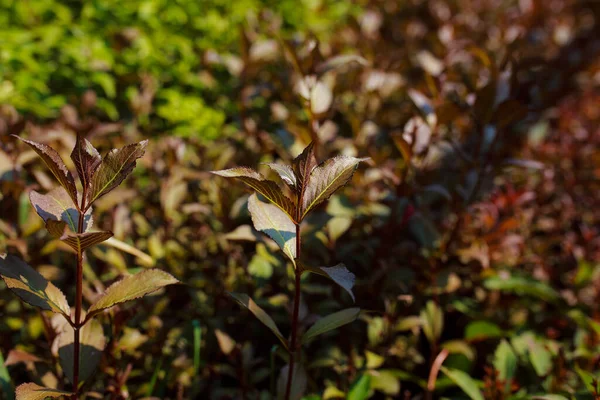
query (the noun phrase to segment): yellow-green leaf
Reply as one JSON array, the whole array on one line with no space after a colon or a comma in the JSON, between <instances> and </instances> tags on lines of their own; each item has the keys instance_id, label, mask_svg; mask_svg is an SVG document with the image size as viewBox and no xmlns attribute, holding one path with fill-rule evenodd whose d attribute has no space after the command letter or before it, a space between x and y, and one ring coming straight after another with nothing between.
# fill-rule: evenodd
<instances>
[{"instance_id":1,"label":"yellow-green leaf","mask_svg":"<svg viewBox=\"0 0 600 400\"><path fill-rule=\"evenodd\" d=\"M296 226L289 216L283 212L277 207L269 203L264 202L258 199L257 194L252 194L248 201L248 208L250 212L255 229L264 232L276 242L282 250L295 265L296 251Z\"/></svg>"},{"instance_id":2,"label":"yellow-green leaf","mask_svg":"<svg viewBox=\"0 0 600 400\"><path fill-rule=\"evenodd\" d=\"M115 305L139 298L158 290L168 285L179 283L179 281L171 275L166 272L156 269L150 269L125 278L111 285L89 309L87 319L100 312Z\"/></svg>"},{"instance_id":3,"label":"yellow-green leaf","mask_svg":"<svg viewBox=\"0 0 600 400\"><path fill-rule=\"evenodd\" d=\"M52 398L59 398L64 396L69 397L73 394L72 393L55 389L48 388L40 386L34 383L26 383L17 387L16 392L16 400L44 400L49 397Z\"/></svg>"},{"instance_id":4,"label":"yellow-green leaf","mask_svg":"<svg viewBox=\"0 0 600 400\"><path fill-rule=\"evenodd\" d=\"M55 286L25 262L14 256L0 254L0 274L8 287L12 291L24 301L29 304L40 308L46 310L62 314L69 318L70 314L70 308L64 294Z\"/></svg>"}]
</instances>

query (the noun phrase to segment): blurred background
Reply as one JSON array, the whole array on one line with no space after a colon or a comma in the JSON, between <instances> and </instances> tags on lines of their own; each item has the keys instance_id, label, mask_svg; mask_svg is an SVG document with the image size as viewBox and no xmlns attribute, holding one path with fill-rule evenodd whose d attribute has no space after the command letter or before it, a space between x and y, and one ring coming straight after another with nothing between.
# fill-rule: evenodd
<instances>
[{"instance_id":1,"label":"blurred background","mask_svg":"<svg viewBox=\"0 0 600 400\"><path fill-rule=\"evenodd\" d=\"M93 380L85 385L89 398L228 399L271 399L283 361L274 336L226 295L228 291L247 293L289 333L293 268L269 239L253 230L246 205L249 191L206 172L246 164L268 173L260 163L275 161L288 163L314 140L319 161L338 154L372 158L359 169L350 184L314 213L303 226L304 260L315 267L344 263L356 276L356 304L364 310L359 320L312 342L302 356L309 376L303 399L541 399L597 399L600 355L600 3L592 0L369 0L343 1L313 0L136 0L114 1L0 0L0 251L18 255L61 288L70 300L74 294L74 259L68 247L48 235L28 200L29 190L49 191L56 184L40 159L11 133L57 147L67 165L77 134L83 135L105 154L111 148L150 138L148 151L126 183L100 200L94 210L96 227L113 231L120 246L100 245L87 253L84 292L87 301L121 276L154 266L168 271L186 283L107 314L102 320L109 344ZM55 335L50 317L19 302L3 285L0 294L0 382L3 399L12 399L14 386L30 381L61 389L63 380L52 345ZM305 276L301 311L303 329L318 317L353 305L349 294L317 276Z\"/></svg>"}]
</instances>

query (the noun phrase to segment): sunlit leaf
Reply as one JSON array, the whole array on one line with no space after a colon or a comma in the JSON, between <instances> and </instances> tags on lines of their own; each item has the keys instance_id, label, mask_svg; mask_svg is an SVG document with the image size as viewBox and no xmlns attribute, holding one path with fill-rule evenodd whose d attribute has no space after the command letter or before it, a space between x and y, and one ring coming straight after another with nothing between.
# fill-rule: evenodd
<instances>
[{"instance_id":1,"label":"sunlit leaf","mask_svg":"<svg viewBox=\"0 0 600 400\"><path fill-rule=\"evenodd\" d=\"M77 135L77 138L75 146L71 154L71 158L75 166L81 182L84 188L89 188L94 174L102 162L102 158L98 152L91 143L80 135Z\"/></svg>"},{"instance_id":2,"label":"sunlit leaf","mask_svg":"<svg viewBox=\"0 0 600 400\"><path fill-rule=\"evenodd\" d=\"M313 114L318 115L325 113L330 107L332 103L333 99L333 94L331 89L328 85L321 81L317 81L311 89L310 94L310 109Z\"/></svg>"},{"instance_id":3,"label":"sunlit leaf","mask_svg":"<svg viewBox=\"0 0 600 400\"><path fill-rule=\"evenodd\" d=\"M443 330L444 322L443 316L443 312L436 303L430 300L426 305L426 306L421 312L421 319L423 322L422 328L425 335L430 343L436 343L440 337Z\"/></svg>"},{"instance_id":4,"label":"sunlit leaf","mask_svg":"<svg viewBox=\"0 0 600 400\"><path fill-rule=\"evenodd\" d=\"M456 369L450 369L442 366L441 370L458 386L468 395L470 399L475 400L485 400L478 386L477 382L466 373L460 370Z\"/></svg>"},{"instance_id":5,"label":"sunlit leaf","mask_svg":"<svg viewBox=\"0 0 600 400\"><path fill-rule=\"evenodd\" d=\"M296 175L295 177L294 172L291 166L287 165L272 163L267 163L268 166L280 176L283 181L291 187L295 188L297 184Z\"/></svg>"},{"instance_id":6,"label":"sunlit leaf","mask_svg":"<svg viewBox=\"0 0 600 400\"><path fill-rule=\"evenodd\" d=\"M338 156L324 162L324 163L318 166L311 172L310 177L302 198L301 219L303 219L309 211L328 198L336 191L345 185L351 178L359 163L369 158L357 158L346 156Z\"/></svg>"},{"instance_id":7,"label":"sunlit leaf","mask_svg":"<svg viewBox=\"0 0 600 400\"><path fill-rule=\"evenodd\" d=\"M136 164L136 160L140 158L144 155L148 140L137 143L128 145L120 149L112 149L103 159L92 179L89 201L90 204L119 185L132 171Z\"/></svg>"},{"instance_id":8,"label":"sunlit leaf","mask_svg":"<svg viewBox=\"0 0 600 400\"><path fill-rule=\"evenodd\" d=\"M236 343L231 337L224 332L218 329L215 329L215 334L219 347L224 354L227 355L229 354L235 349Z\"/></svg>"},{"instance_id":9,"label":"sunlit leaf","mask_svg":"<svg viewBox=\"0 0 600 400\"><path fill-rule=\"evenodd\" d=\"M24 301L31 305L46 310L62 314L69 318L70 314L70 308L64 294L50 282L26 263L18 258L11 255L0 255L0 274L8 287L11 290Z\"/></svg>"},{"instance_id":10,"label":"sunlit leaf","mask_svg":"<svg viewBox=\"0 0 600 400\"><path fill-rule=\"evenodd\" d=\"M20 138L19 139L28 144L43 160L52 173L66 191L73 202L77 202L77 191L74 178L65 165L64 162L56 150L45 144L40 143Z\"/></svg>"},{"instance_id":11,"label":"sunlit leaf","mask_svg":"<svg viewBox=\"0 0 600 400\"><path fill-rule=\"evenodd\" d=\"M356 380L352 385L348 393L347 400L364 400L368 399L371 391L371 376L367 374L362 374L364 375L359 376Z\"/></svg>"},{"instance_id":12,"label":"sunlit leaf","mask_svg":"<svg viewBox=\"0 0 600 400\"><path fill-rule=\"evenodd\" d=\"M296 362L292 376L292 380L289 399L292 400L300 400L307 387L308 378L304 366ZM277 400L284 400L287 385L289 366L288 364L281 369L277 384Z\"/></svg>"},{"instance_id":13,"label":"sunlit leaf","mask_svg":"<svg viewBox=\"0 0 600 400\"><path fill-rule=\"evenodd\" d=\"M237 178L256 191L287 214L291 219L295 219L295 206L290 199L285 196L279 186L274 182L266 179L259 173L249 168L243 167L239 167L218 171L211 171L215 174L227 178Z\"/></svg>"},{"instance_id":14,"label":"sunlit leaf","mask_svg":"<svg viewBox=\"0 0 600 400\"><path fill-rule=\"evenodd\" d=\"M566 397L561 395L553 394L545 394L547 395L536 396L532 397L532 400L568 400L570 399Z\"/></svg>"},{"instance_id":15,"label":"sunlit leaf","mask_svg":"<svg viewBox=\"0 0 600 400\"><path fill-rule=\"evenodd\" d=\"M279 329L271 317L248 296L246 294L234 293L229 292L229 295L233 297L236 301L246 308L251 312L266 326L274 333L284 346L286 349L288 346L287 341L281 333Z\"/></svg>"},{"instance_id":16,"label":"sunlit leaf","mask_svg":"<svg viewBox=\"0 0 600 400\"><path fill-rule=\"evenodd\" d=\"M250 212L255 229L264 232L276 242L282 250L290 259L294 264L296 256L296 226L289 216L280 209L272 204L261 201L256 194L252 194L248 201L248 208Z\"/></svg>"},{"instance_id":17,"label":"sunlit leaf","mask_svg":"<svg viewBox=\"0 0 600 400\"><path fill-rule=\"evenodd\" d=\"M156 269L149 269L125 278L111 285L92 305L88 311L88 319L94 315L106 309L119 304L142 297L169 285L178 283L179 281L166 272Z\"/></svg>"},{"instance_id":18,"label":"sunlit leaf","mask_svg":"<svg viewBox=\"0 0 600 400\"><path fill-rule=\"evenodd\" d=\"M307 271L321 275L327 277L336 283L348 292L351 297L353 301L355 301L355 297L352 291L356 278L354 274L348 270L344 264L341 263L337 265L332 267L310 267L303 264L303 269Z\"/></svg>"},{"instance_id":19,"label":"sunlit leaf","mask_svg":"<svg viewBox=\"0 0 600 400\"><path fill-rule=\"evenodd\" d=\"M471 341L477 340L481 340L498 337L502 336L503 333L501 328L500 328L495 324L491 322L487 321L474 321L469 323L465 329L464 338Z\"/></svg>"},{"instance_id":20,"label":"sunlit leaf","mask_svg":"<svg viewBox=\"0 0 600 400\"><path fill-rule=\"evenodd\" d=\"M517 364L517 357L510 344L506 340L502 340L494 353L494 360L493 362L495 370L498 371L498 376L501 380L506 381L505 392L509 394L512 379L515 375Z\"/></svg>"},{"instance_id":21,"label":"sunlit leaf","mask_svg":"<svg viewBox=\"0 0 600 400\"><path fill-rule=\"evenodd\" d=\"M294 159L292 164L292 168L296 177L298 187L304 190L309 179L310 175L313 170L318 164L315 155L314 146L314 142L311 142L303 151L303 152Z\"/></svg>"},{"instance_id":22,"label":"sunlit leaf","mask_svg":"<svg viewBox=\"0 0 600 400\"><path fill-rule=\"evenodd\" d=\"M400 391L400 380L392 371L386 370L377 370L371 372L371 388L382 392L388 395L393 396L397 396Z\"/></svg>"},{"instance_id":23,"label":"sunlit leaf","mask_svg":"<svg viewBox=\"0 0 600 400\"><path fill-rule=\"evenodd\" d=\"M339 311L324 317L320 319L306 331L302 338L302 343L304 344L317 336L335 329L352 322L356 320L360 314L360 308L354 307L355 308L350 308Z\"/></svg>"},{"instance_id":24,"label":"sunlit leaf","mask_svg":"<svg viewBox=\"0 0 600 400\"><path fill-rule=\"evenodd\" d=\"M102 353L106 344L106 340L102 326L97 320L90 320L80 329L80 350L79 377L80 381L84 381L90 377L96 368L102 357ZM65 324L62 331L56 338L60 363L66 376L73 382L74 353L74 330L71 325Z\"/></svg>"},{"instance_id":25,"label":"sunlit leaf","mask_svg":"<svg viewBox=\"0 0 600 400\"><path fill-rule=\"evenodd\" d=\"M443 343L441 347L446 350L451 354L462 354L468 359L472 361L475 359L475 352L473 348L466 342L462 340L450 340Z\"/></svg>"},{"instance_id":26,"label":"sunlit leaf","mask_svg":"<svg viewBox=\"0 0 600 400\"><path fill-rule=\"evenodd\" d=\"M109 239L113 236L113 233L109 231L87 232L81 234L72 232L67 228L63 233L63 235L59 238L67 244L77 252L83 252L88 248L92 246L103 242Z\"/></svg>"},{"instance_id":27,"label":"sunlit leaf","mask_svg":"<svg viewBox=\"0 0 600 400\"><path fill-rule=\"evenodd\" d=\"M342 55L331 57L324 62L319 64L316 68L316 73L322 74L331 70L337 69L344 66L352 65L352 64L356 65L365 66L369 65L369 62L364 58L360 56L353 54L346 54Z\"/></svg>"},{"instance_id":28,"label":"sunlit leaf","mask_svg":"<svg viewBox=\"0 0 600 400\"><path fill-rule=\"evenodd\" d=\"M79 224L79 211L63 187L58 187L45 194L41 194L35 191L30 191L30 199L31 203L38 214L44 221L48 230L53 236L58 237L62 236L65 226L74 232L78 232ZM90 208L85 214L82 232L85 232L91 228L93 222Z\"/></svg>"},{"instance_id":29,"label":"sunlit leaf","mask_svg":"<svg viewBox=\"0 0 600 400\"><path fill-rule=\"evenodd\" d=\"M48 397L53 398L68 397L72 395L72 393L55 389L48 388L40 386L34 383L26 383L21 385L16 388L16 400L44 400L48 398Z\"/></svg>"}]
</instances>

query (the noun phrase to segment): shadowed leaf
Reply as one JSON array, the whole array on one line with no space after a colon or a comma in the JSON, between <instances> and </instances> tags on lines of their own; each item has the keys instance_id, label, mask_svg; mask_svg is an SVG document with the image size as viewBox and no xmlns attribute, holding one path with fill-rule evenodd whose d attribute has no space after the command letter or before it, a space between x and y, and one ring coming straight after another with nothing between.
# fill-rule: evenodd
<instances>
[{"instance_id":1,"label":"shadowed leaf","mask_svg":"<svg viewBox=\"0 0 600 400\"><path fill-rule=\"evenodd\" d=\"M353 300L355 302L355 297L352 291L355 281L355 275L347 269L344 264L341 263L337 265L332 267L310 267L303 265L303 268L308 271L324 276L330 279L346 290Z\"/></svg>"},{"instance_id":2,"label":"shadowed leaf","mask_svg":"<svg viewBox=\"0 0 600 400\"><path fill-rule=\"evenodd\" d=\"M143 271L139 273L125 278L111 285L96 301L89 309L87 319L100 312L115 305L142 297L168 285L179 283L173 276L163 271L156 269L152 269Z\"/></svg>"},{"instance_id":3,"label":"shadowed leaf","mask_svg":"<svg viewBox=\"0 0 600 400\"><path fill-rule=\"evenodd\" d=\"M16 392L16 400L44 400L49 397L52 398L59 398L63 396L67 397L72 395L72 393L59 390L55 389L47 388L40 386L34 383L26 383L17 387Z\"/></svg>"},{"instance_id":4,"label":"shadowed leaf","mask_svg":"<svg viewBox=\"0 0 600 400\"><path fill-rule=\"evenodd\" d=\"M91 187L89 204L90 204L119 185L132 171L136 164L136 160L144 155L148 140L137 143L128 145L120 149L113 149L105 156L93 177Z\"/></svg>"},{"instance_id":5,"label":"shadowed leaf","mask_svg":"<svg viewBox=\"0 0 600 400\"><path fill-rule=\"evenodd\" d=\"M242 294L229 292L228 294L233 297L236 301L246 308L251 312L266 326L274 333L284 346L287 350L288 347L286 339L283 336L275 323L271 317L248 296L246 294Z\"/></svg>"},{"instance_id":6,"label":"shadowed leaf","mask_svg":"<svg viewBox=\"0 0 600 400\"><path fill-rule=\"evenodd\" d=\"M91 143L80 135L77 135L77 139L76 144L71 154L71 158L73 161L83 187L85 188L89 188L94 174L102 162L102 158L98 152Z\"/></svg>"},{"instance_id":7,"label":"shadowed leaf","mask_svg":"<svg viewBox=\"0 0 600 400\"><path fill-rule=\"evenodd\" d=\"M82 327L80 331L80 366L79 377L82 382L88 379L94 371L99 363L106 344L106 340L103 331L102 325L97 320L91 320ZM65 324L62 331L56 338L60 363L66 375L72 383L73 380L74 352L74 331L72 326Z\"/></svg>"},{"instance_id":8,"label":"shadowed leaf","mask_svg":"<svg viewBox=\"0 0 600 400\"><path fill-rule=\"evenodd\" d=\"M70 314L70 308L64 295L61 291L25 262L16 257L9 255L0 255L0 274L8 287L10 289L25 302L33 306L46 310L62 314L69 318Z\"/></svg>"},{"instance_id":9,"label":"shadowed leaf","mask_svg":"<svg viewBox=\"0 0 600 400\"><path fill-rule=\"evenodd\" d=\"M291 200L286 197L276 183L266 179L259 173L249 168L243 167L239 167L229 169L211 172L215 174L227 178L236 178L240 180L262 195L268 200L287 214L293 219L295 216L295 207Z\"/></svg>"},{"instance_id":10,"label":"shadowed leaf","mask_svg":"<svg viewBox=\"0 0 600 400\"><path fill-rule=\"evenodd\" d=\"M367 160L369 158L357 158L345 156L338 156L326 161L317 167L311 172L309 181L302 197L302 206L301 219L303 219L309 211L328 198L336 191L343 186L349 181L357 167L359 162Z\"/></svg>"},{"instance_id":11,"label":"shadowed leaf","mask_svg":"<svg viewBox=\"0 0 600 400\"><path fill-rule=\"evenodd\" d=\"M273 163L267 163L267 165L280 176L283 181L291 187L294 188L296 187L297 183L296 177L292 168L288 165L279 164Z\"/></svg>"},{"instance_id":12,"label":"shadowed leaf","mask_svg":"<svg viewBox=\"0 0 600 400\"><path fill-rule=\"evenodd\" d=\"M43 160L56 178L69 195L73 202L77 202L77 191L74 179L72 175L68 170L58 152L49 146L48 145L16 137L28 144Z\"/></svg>"},{"instance_id":13,"label":"shadowed leaf","mask_svg":"<svg viewBox=\"0 0 600 400\"><path fill-rule=\"evenodd\" d=\"M302 338L302 343L305 343L317 336L340 327L356 320L360 313L360 308L354 307L355 308L350 308L339 311L324 317L320 319L306 331Z\"/></svg>"},{"instance_id":14,"label":"shadowed leaf","mask_svg":"<svg viewBox=\"0 0 600 400\"><path fill-rule=\"evenodd\" d=\"M289 216L272 204L261 201L256 194L252 194L248 201L248 208L250 212L255 229L264 232L276 242L282 250L295 265L296 251L296 226Z\"/></svg>"},{"instance_id":15,"label":"shadowed leaf","mask_svg":"<svg viewBox=\"0 0 600 400\"><path fill-rule=\"evenodd\" d=\"M31 203L38 214L44 221L48 230L54 237L62 237L65 227L76 233L79 227L79 211L63 187L58 187L45 194L41 194L35 191L31 191L30 196ZM83 228L84 232L90 229L93 223L91 214L92 210L90 209L85 213Z\"/></svg>"},{"instance_id":16,"label":"shadowed leaf","mask_svg":"<svg viewBox=\"0 0 600 400\"><path fill-rule=\"evenodd\" d=\"M311 173L318 163L317 162L314 151L314 142L311 142L303 151L300 155L293 160L292 168L295 174L297 181L297 185L304 191L309 179Z\"/></svg>"},{"instance_id":17,"label":"shadowed leaf","mask_svg":"<svg viewBox=\"0 0 600 400\"><path fill-rule=\"evenodd\" d=\"M296 364L292 376L292 380L289 399L292 400L298 400L302 398L302 396L306 390L308 381L306 370L302 364ZM289 370L289 365L286 365L281 369L277 384L277 400L284 400L285 395Z\"/></svg>"}]
</instances>

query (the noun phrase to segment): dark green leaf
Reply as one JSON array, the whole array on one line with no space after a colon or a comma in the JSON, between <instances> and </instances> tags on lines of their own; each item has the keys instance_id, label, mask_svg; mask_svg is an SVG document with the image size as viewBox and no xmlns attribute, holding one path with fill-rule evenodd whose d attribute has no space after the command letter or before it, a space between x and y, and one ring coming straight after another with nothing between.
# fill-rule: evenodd
<instances>
[{"instance_id":1,"label":"dark green leaf","mask_svg":"<svg viewBox=\"0 0 600 400\"><path fill-rule=\"evenodd\" d=\"M344 264L339 264L332 267L316 267L316 268L303 265L304 270L324 276L330 279L336 283L348 292L351 297L353 301L355 301L355 297L352 291L352 289L355 283L355 275L347 269Z\"/></svg>"},{"instance_id":2,"label":"dark green leaf","mask_svg":"<svg viewBox=\"0 0 600 400\"><path fill-rule=\"evenodd\" d=\"M355 308L350 308L339 311L324 317L320 319L306 331L302 338L302 343L305 343L317 336L335 329L352 322L356 320L360 314L360 308L354 307Z\"/></svg>"},{"instance_id":3,"label":"dark green leaf","mask_svg":"<svg viewBox=\"0 0 600 400\"><path fill-rule=\"evenodd\" d=\"M494 367L498 372L498 376L501 380L506 381L505 393L510 393L511 382L515 374L517 366L517 357L510 344L506 340L502 340L496 350L494 356L494 362L493 360Z\"/></svg>"}]
</instances>

